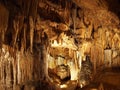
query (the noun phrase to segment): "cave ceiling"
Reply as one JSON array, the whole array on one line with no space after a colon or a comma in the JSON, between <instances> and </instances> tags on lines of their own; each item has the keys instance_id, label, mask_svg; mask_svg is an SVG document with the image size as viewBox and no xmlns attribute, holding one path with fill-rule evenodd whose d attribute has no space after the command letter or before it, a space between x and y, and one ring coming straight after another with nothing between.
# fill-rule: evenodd
<instances>
[{"instance_id":1,"label":"cave ceiling","mask_svg":"<svg viewBox=\"0 0 120 90\"><path fill-rule=\"evenodd\" d=\"M0 33L6 34L5 39L6 43L10 45L14 45L17 41L15 37L25 37L23 38L19 39L22 41L24 38L24 43L31 43L35 42L39 43L40 42L39 37L46 36L50 41L55 40L59 42L62 42L58 39L62 37L63 33L70 37L74 37L74 42L77 44L84 43L86 39L90 41L94 40L92 39L97 40L101 31L103 37L107 36L103 34L108 30L109 32L109 38L112 38L119 41L120 33L120 24L119 20L120 16L120 1L118 0L10 0L1 0L0 3L0 18L2 22L4 23L0 22L0 27L5 29L2 32L2 28ZM30 32L31 34L32 27L34 30L34 40L30 39L31 37L32 39L31 35L26 36L24 35ZM105 49L104 43L107 42L103 40L103 46ZM101 28L105 28L104 29L103 31L98 30ZM31 23L30 21L30 17L32 17ZM22 47L22 44L18 46ZM20 29L18 31L17 27L18 28ZM4 39L4 36L1 38ZM111 47L113 46L115 45L111 45ZM24 44L23 46L26 47ZM114 35L114 37L111 36ZM6 29L7 26L7 31ZM25 32L23 31L26 30ZM87 30L87 35L86 33Z\"/></svg>"}]
</instances>

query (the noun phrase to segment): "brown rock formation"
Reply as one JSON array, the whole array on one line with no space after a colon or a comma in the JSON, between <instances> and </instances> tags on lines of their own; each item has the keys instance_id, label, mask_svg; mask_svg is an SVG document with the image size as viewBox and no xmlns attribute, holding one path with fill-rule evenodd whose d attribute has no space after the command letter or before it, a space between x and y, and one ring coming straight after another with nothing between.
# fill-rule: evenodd
<instances>
[{"instance_id":1,"label":"brown rock formation","mask_svg":"<svg viewBox=\"0 0 120 90\"><path fill-rule=\"evenodd\" d=\"M37 82L42 83L43 86L50 81L49 86L52 90L55 83L63 82L59 77L63 77L61 72L58 78L56 71L56 67L60 64L67 65L70 70L70 75L69 80L80 80L80 76L82 64L83 61L86 62L88 55L93 65L94 75L97 69L101 68L116 67L120 67L120 22L119 17L120 11L119 7L120 1L118 0L17 0L1 0L0 3L0 85L5 84L11 86L6 88L9 90L14 85L13 89L18 87L18 90L22 90L23 88L26 90L36 90L36 88L42 88L42 86L29 85L28 82Z\"/></svg>"}]
</instances>

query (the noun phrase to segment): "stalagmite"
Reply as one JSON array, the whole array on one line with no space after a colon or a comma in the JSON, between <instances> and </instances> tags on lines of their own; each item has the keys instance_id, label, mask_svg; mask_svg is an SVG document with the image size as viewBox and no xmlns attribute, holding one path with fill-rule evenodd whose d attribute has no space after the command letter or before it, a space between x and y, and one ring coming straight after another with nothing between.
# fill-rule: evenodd
<instances>
[{"instance_id":1,"label":"stalagmite","mask_svg":"<svg viewBox=\"0 0 120 90\"><path fill-rule=\"evenodd\" d=\"M94 74L96 73L96 68L97 56L96 54L99 54L95 52L98 52L96 50L96 46L93 46L91 49L91 59L93 64Z\"/></svg>"},{"instance_id":2,"label":"stalagmite","mask_svg":"<svg viewBox=\"0 0 120 90\"><path fill-rule=\"evenodd\" d=\"M30 51L32 54L33 50L33 44L34 32L34 22L32 17L30 15L29 19L30 31Z\"/></svg>"},{"instance_id":3,"label":"stalagmite","mask_svg":"<svg viewBox=\"0 0 120 90\"><path fill-rule=\"evenodd\" d=\"M16 85L17 83L17 60L15 59L14 58L12 62L13 66L13 84Z\"/></svg>"},{"instance_id":4,"label":"stalagmite","mask_svg":"<svg viewBox=\"0 0 120 90\"><path fill-rule=\"evenodd\" d=\"M76 70L76 67L74 62L69 62L70 69L70 73L71 79L69 80L77 80L78 78L78 70Z\"/></svg>"},{"instance_id":5,"label":"stalagmite","mask_svg":"<svg viewBox=\"0 0 120 90\"><path fill-rule=\"evenodd\" d=\"M98 90L104 90L103 84L101 82L98 88Z\"/></svg>"},{"instance_id":6,"label":"stalagmite","mask_svg":"<svg viewBox=\"0 0 120 90\"><path fill-rule=\"evenodd\" d=\"M107 48L111 48L109 46L109 31L106 31L106 42Z\"/></svg>"},{"instance_id":7,"label":"stalagmite","mask_svg":"<svg viewBox=\"0 0 120 90\"><path fill-rule=\"evenodd\" d=\"M70 66L70 70L71 80L77 80L78 78L78 67L76 59L75 61L76 57L75 53L74 51L74 56L72 61L67 64Z\"/></svg>"},{"instance_id":8,"label":"stalagmite","mask_svg":"<svg viewBox=\"0 0 120 90\"><path fill-rule=\"evenodd\" d=\"M18 84L22 83L21 82L21 76L20 63L20 52L18 52L17 55L17 76Z\"/></svg>"},{"instance_id":9,"label":"stalagmite","mask_svg":"<svg viewBox=\"0 0 120 90\"><path fill-rule=\"evenodd\" d=\"M105 67L111 67L112 60L111 56L112 54L112 50L111 49L107 49L105 50L104 51L104 58L105 62L104 60L105 64Z\"/></svg>"},{"instance_id":10,"label":"stalagmite","mask_svg":"<svg viewBox=\"0 0 120 90\"><path fill-rule=\"evenodd\" d=\"M46 74L46 78L50 80L50 78L48 74L48 65L49 53L48 54L49 50L49 47L47 47L46 50L46 66L45 70Z\"/></svg>"},{"instance_id":11,"label":"stalagmite","mask_svg":"<svg viewBox=\"0 0 120 90\"><path fill-rule=\"evenodd\" d=\"M81 72L82 61L82 58L79 54L78 61L79 59L79 68Z\"/></svg>"},{"instance_id":12,"label":"stalagmite","mask_svg":"<svg viewBox=\"0 0 120 90\"><path fill-rule=\"evenodd\" d=\"M6 85L10 85L11 86L12 85L11 80L12 82L12 76L11 72L12 72L11 64L11 60L8 60L6 68L7 73L6 74Z\"/></svg>"},{"instance_id":13,"label":"stalagmite","mask_svg":"<svg viewBox=\"0 0 120 90\"><path fill-rule=\"evenodd\" d=\"M45 46L42 47L43 60L43 70L44 74L42 74L42 78L43 77L42 79L47 79L46 80L48 79L48 60L47 56L48 58L47 50Z\"/></svg>"}]
</instances>

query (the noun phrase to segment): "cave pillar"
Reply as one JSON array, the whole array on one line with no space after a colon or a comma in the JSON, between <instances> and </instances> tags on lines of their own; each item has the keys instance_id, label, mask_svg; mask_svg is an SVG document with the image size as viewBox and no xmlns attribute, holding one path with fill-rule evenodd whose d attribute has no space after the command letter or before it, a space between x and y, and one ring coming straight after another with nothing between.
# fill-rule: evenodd
<instances>
[{"instance_id":1,"label":"cave pillar","mask_svg":"<svg viewBox=\"0 0 120 90\"><path fill-rule=\"evenodd\" d=\"M78 73L79 71L77 62L77 58L76 51L74 51L74 55L73 60L72 59L70 63L69 61L70 70L71 80L78 80Z\"/></svg>"},{"instance_id":2,"label":"cave pillar","mask_svg":"<svg viewBox=\"0 0 120 90\"><path fill-rule=\"evenodd\" d=\"M43 63L43 67L42 65L43 69L43 73L44 72L42 77L46 79L48 79L49 78L48 73L48 46L47 48L44 44L42 47L43 59L42 57L43 61L42 60Z\"/></svg>"},{"instance_id":3,"label":"cave pillar","mask_svg":"<svg viewBox=\"0 0 120 90\"><path fill-rule=\"evenodd\" d=\"M46 61L45 59L46 63L46 69L45 70L46 74L46 78L49 79L48 70L48 64L49 54L48 50L49 52L49 47L47 47L46 50Z\"/></svg>"},{"instance_id":4,"label":"cave pillar","mask_svg":"<svg viewBox=\"0 0 120 90\"><path fill-rule=\"evenodd\" d=\"M13 84L16 85L17 83L17 64L16 59L13 59L12 63L13 67Z\"/></svg>"},{"instance_id":5,"label":"cave pillar","mask_svg":"<svg viewBox=\"0 0 120 90\"><path fill-rule=\"evenodd\" d=\"M94 75L96 72L96 66L97 57L96 53L97 55L95 48L97 47L93 46L91 49L91 60L93 64Z\"/></svg>"},{"instance_id":6,"label":"cave pillar","mask_svg":"<svg viewBox=\"0 0 120 90\"><path fill-rule=\"evenodd\" d=\"M71 80L77 80L78 79L77 75L78 77L78 70L77 70L74 62L70 62L70 66L69 64L70 68L70 70Z\"/></svg>"},{"instance_id":7,"label":"cave pillar","mask_svg":"<svg viewBox=\"0 0 120 90\"><path fill-rule=\"evenodd\" d=\"M12 76L11 71L12 73L11 61L10 60L6 62L6 69L5 67L6 71L5 69L6 73L6 85L12 85L11 80L12 82ZM9 56L9 58L10 58L10 57Z\"/></svg>"},{"instance_id":8,"label":"cave pillar","mask_svg":"<svg viewBox=\"0 0 120 90\"><path fill-rule=\"evenodd\" d=\"M17 63L18 66L17 67L18 71L17 69L18 73L18 78L17 76L18 80L18 82L19 84L21 80L21 76L20 63L20 53L18 53L18 62L17 60L18 64Z\"/></svg>"},{"instance_id":9,"label":"cave pillar","mask_svg":"<svg viewBox=\"0 0 120 90\"><path fill-rule=\"evenodd\" d=\"M93 45L91 48L91 61L93 65L94 73L95 74L96 73L96 69L103 66L104 65L103 58L104 60L104 55L102 47L101 47L97 45Z\"/></svg>"},{"instance_id":10,"label":"cave pillar","mask_svg":"<svg viewBox=\"0 0 120 90\"><path fill-rule=\"evenodd\" d=\"M111 62L112 58L111 60L112 50L111 49L108 49L104 50L104 59L105 67L111 67Z\"/></svg>"}]
</instances>

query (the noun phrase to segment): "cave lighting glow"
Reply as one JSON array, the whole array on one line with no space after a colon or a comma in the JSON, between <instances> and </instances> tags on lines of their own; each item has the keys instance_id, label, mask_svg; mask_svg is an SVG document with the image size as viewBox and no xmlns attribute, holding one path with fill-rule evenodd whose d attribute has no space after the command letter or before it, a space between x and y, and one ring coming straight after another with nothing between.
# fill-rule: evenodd
<instances>
[{"instance_id":1,"label":"cave lighting glow","mask_svg":"<svg viewBox=\"0 0 120 90\"><path fill-rule=\"evenodd\" d=\"M60 37L62 38L59 40L60 42L56 41L58 40L53 40L53 42L51 42L51 47L60 47L69 48L75 50L77 49L77 46L75 45L73 40L71 40L73 39L69 37L64 34Z\"/></svg>"},{"instance_id":2,"label":"cave lighting glow","mask_svg":"<svg viewBox=\"0 0 120 90\"><path fill-rule=\"evenodd\" d=\"M75 50L76 50L76 47L70 43L62 42L63 43L58 43L57 40L54 40L52 44L51 42L51 46L54 47L60 47L69 48Z\"/></svg>"},{"instance_id":3,"label":"cave lighting glow","mask_svg":"<svg viewBox=\"0 0 120 90\"><path fill-rule=\"evenodd\" d=\"M60 84L60 88L65 88L69 87L65 84L62 84L61 86Z\"/></svg>"},{"instance_id":4,"label":"cave lighting glow","mask_svg":"<svg viewBox=\"0 0 120 90\"><path fill-rule=\"evenodd\" d=\"M81 89L83 86L81 83L80 85Z\"/></svg>"}]
</instances>

